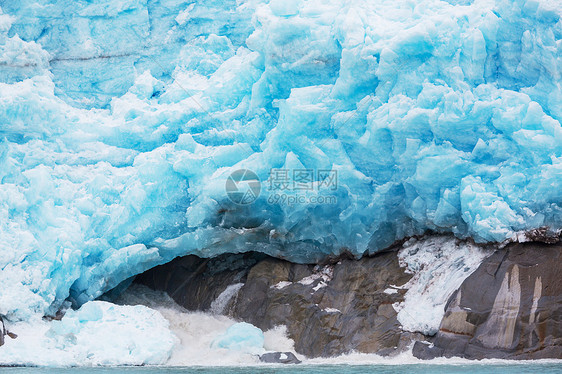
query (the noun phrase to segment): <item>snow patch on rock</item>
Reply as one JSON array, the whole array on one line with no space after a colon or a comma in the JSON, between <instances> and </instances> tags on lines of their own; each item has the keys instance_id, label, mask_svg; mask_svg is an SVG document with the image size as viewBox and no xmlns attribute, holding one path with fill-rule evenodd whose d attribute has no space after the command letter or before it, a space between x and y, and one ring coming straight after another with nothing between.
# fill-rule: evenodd
<instances>
[{"instance_id":1,"label":"snow patch on rock","mask_svg":"<svg viewBox=\"0 0 562 374\"><path fill-rule=\"evenodd\" d=\"M399 288L407 290L404 297L404 301L393 305L398 314L398 319L404 330L412 332L420 332L427 335L434 335L438 330L445 311L445 305L454 291L458 289L464 280L473 273L487 256L491 255L491 253L472 243L460 241L451 237L433 237L421 240L412 239L404 244L398 255L401 266L405 267L407 272L414 276L404 285Z\"/></svg>"}]
</instances>

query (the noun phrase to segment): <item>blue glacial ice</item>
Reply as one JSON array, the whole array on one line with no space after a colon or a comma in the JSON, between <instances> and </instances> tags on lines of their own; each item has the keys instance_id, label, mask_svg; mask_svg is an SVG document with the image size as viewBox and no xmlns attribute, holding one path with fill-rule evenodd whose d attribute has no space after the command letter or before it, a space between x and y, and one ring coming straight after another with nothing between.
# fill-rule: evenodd
<instances>
[{"instance_id":1,"label":"blue glacial ice","mask_svg":"<svg viewBox=\"0 0 562 374\"><path fill-rule=\"evenodd\" d=\"M237 351L256 354L265 353L264 344L264 334L262 330L251 324L244 322L239 322L229 327L224 334L218 337L213 341L212 346L216 348L220 348Z\"/></svg>"},{"instance_id":2,"label":"blue glacial ice","mask_svg":"<svg viewBox=\"0 0 562 374\"><path fill-rule=\"evenodd\" d=\"M80 306L146 269L188 253L209 257L222 253L257 250L298 262L310 262L347 250L357 255L376 252L403 238L432 231L483 242L500 242L520 237L521 232L542 227L562 229L562 13L557 0L394 1L288 0L255 1L104 0L69 2L61 0L0 0L0 314L14 320L56 311L68 297ZM337 170L337 188L285 193L307 197L292 204L274 200L266 182L272 169ZM228 199L224 186L229 175L240 168L254 171L262 182L261 194L253 204L237 205Z\"/></svg>"}]
</instances>

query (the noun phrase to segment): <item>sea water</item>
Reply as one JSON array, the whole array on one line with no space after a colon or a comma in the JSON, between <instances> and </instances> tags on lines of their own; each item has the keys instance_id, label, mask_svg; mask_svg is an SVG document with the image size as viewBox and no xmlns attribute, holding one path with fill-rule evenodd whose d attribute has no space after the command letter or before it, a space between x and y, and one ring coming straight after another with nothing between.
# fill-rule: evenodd
<instances>
[{"instance_id":1,"label":"sea water","mask_svg":"<svg viewBox=\"0 0 562 374\"><path fill-rule=\"evenodd\" d=\"M0 373L17 374L37 374L41 373L56 374L105 374L124 373L131 374L160 373L164 374L187 373L223 374L236 373L253 374L286 373L313 374L317 373L336 372L343 374L383 373L387 374L402 373L493 373L508 374L539 373L543 374L556 373L562 373L562 363L550 362L538 363L488 364L476 363L472 364L448 365L423 364L401 365L305 365L277 366L223 367L126 367L100 368L0 368Z\"/></svg>"}]
</instances>

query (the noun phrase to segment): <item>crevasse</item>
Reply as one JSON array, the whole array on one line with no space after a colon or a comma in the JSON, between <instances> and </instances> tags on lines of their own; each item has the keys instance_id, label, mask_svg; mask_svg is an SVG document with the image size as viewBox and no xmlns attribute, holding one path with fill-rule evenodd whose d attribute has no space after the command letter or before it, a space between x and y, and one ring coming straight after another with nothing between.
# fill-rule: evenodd
<instances>
[{"instance_id":1,"label":"crevasse","mask_svg":"<svg viewBox=\"0 0 562 374\"><path fill-rule=\"evenodd\" d=\"M479 242L500 242L514 237L518 232L544 227L562 229L562 76L562 13L556 0L395 1L273 0L268 3L259 1L100 0L72 3L54 0L0 1L0 247L0 313L14 320L54 311L69 297L78 305L95 298L134 275L184 254L212 257L221 253L257 250L294 261L309 262L347 250L357 255L382 249L398 240L430 231L472 238ZM337 171L337 189L306 191L306 196L334 197L330 204L301 201L289 205L269 199L275 191L266 188L271 169ZM224 190L227 177L237 169L250 169L262 180L261 194L253 204L235 205Z\"/></svg>"}]
</instances>

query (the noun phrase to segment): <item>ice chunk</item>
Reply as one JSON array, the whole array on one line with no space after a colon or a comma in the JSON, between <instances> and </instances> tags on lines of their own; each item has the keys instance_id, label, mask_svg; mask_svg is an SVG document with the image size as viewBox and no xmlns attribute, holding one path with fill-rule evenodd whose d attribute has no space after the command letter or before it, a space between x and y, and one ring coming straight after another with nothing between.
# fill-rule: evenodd
<instances>
[{"instance_id":1,"label":"ice chunk","mask_svg":"<svg viewBox=\"0 0 562 374\"><path fill-rule=\"evenodd\" d=\"M233 324L222 336L219 337L212 343L213 347L221 348L255 354L260 354L264 352L264 334L260 329L251 324L244 322Z\"/></svg>"}]
</instances>

